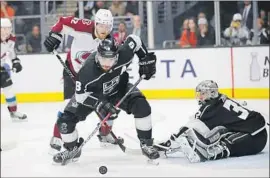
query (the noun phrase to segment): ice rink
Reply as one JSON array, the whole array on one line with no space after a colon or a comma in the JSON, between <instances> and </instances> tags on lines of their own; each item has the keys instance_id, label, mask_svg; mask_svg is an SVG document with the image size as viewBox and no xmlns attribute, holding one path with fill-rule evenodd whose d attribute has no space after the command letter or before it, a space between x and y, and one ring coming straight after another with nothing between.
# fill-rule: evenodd
<instances>
[{"instance_id":1,"label":"ice rink","mask_svg":"<svg viewBox=\"0 0 270 178\"><path fill-rule=\"evenodd\" d=\"M69 164L66 166L57 166L52 164L52 156L48 154L49 148L49 142L52 135L53 128L59 108L62 107L63 103L53 103L19 104L19 111L24 112L28 115L28 122L20 123L12 123L9 118L8 112L5 105L1 105L1 145L11 145L13 148L7 151L1 152L1 177L90 177L94 176L135 177L139 176L170 177L183 177L196 176L204 177L215 176L226 177L230 176L237 177L269 177L269 146L267 145L262 153L254 156L249 156L238 158L232 158L202 163L191 164L183 157L161 158L158 166L147 164L145 157L125 155L117 146L112 146L105 148L101 148L96 136L91 139L83 149L82 156L78 162ZM153 131L153 135L156 140L162 140L166 138L173 132L182 126L187 120L189 116L196 112L197 108L197 104L195 100L151 100L152 107ZM136 138L136 134L133 117L121 112L120 116L115 122L113 130L116 135L124 138L126 146L132 148L139 148L139 144L133 140L126 136L126 134ZM99 120L94 113L88 117L87 120L78 124L79 135L85 138L92 132L98 121ZM247 100L248 104L248 108L252 108L261 112L265 115L269 113L269 100ZM106 166L108 170L107 174L101 175L98 170L100 166Z\"/></svg>"}]
</instances>

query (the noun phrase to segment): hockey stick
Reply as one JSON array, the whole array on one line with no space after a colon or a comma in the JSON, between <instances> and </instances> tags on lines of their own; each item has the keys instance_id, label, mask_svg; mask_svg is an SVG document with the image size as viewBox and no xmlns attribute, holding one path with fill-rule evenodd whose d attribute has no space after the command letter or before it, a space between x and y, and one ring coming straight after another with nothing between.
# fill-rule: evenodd
<instances>
[{"instance_id":1,"label":"hockey stick","mask_svg":"<svg viewBox=\"0 0 270 178\"><path fill-rule=\"evenodd\" d=\"M93 131L87 138L80 146L78 149L71 153L73 154L70 159L63 159L63 160L61 165L65 165L71 160L80 152L82 148L94 135L100 128L101 126L102 125L110 118L111 114L112 113L108 113L106 117L101 121ZM143 76L145 75L141 76L138 80L130 89L121 99L115 106L115 107L119 107L120 105L127 97L137 86L142 80L145 76ZM125 149L125 148L126 147L122 148Z\"/></svg>"},{"instance_id":2,"label":"hockey stick","mask_svg":"<svg viewBox=\"0 0 270 178\"><path fill-rule=\"evenodd\" d=\"M65 63L59 55L57 51L55 49L53 52L54 54L58 59L64 68L65 70L68 74L74 83L75 83L74 78L75 77L72 73L68 68ZM132 149L129 149L124 146L123 143L120 143L117 137L113 132L111 129L110 133L111 135L114 139L122 151L126 153L133 153ZM95 112L101 121L103 120L102 116L95 110ZM108 127L107 123L105 121L104 125Z\"/></svg>"}]
</instances>

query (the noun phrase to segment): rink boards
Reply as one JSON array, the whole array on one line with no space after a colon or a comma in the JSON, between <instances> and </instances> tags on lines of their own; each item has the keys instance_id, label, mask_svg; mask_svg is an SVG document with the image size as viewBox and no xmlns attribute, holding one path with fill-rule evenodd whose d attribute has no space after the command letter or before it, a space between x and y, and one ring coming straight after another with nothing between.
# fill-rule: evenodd
<instances>
[{"instance_id":1,"label":"rink boards","mask_svg":"<svg viewBox=\"0 0 270 178\"><path fill-rule=\"evenodd\" d=\"M171 99L194 98L195 94L195 88L198 83L203 80L213 80L217 82L221 91L231 97L238 98L265 99L269 98L269 47L246 47L224 48L210 48L154 50L157 57L157 72L154 78L148 81L144 81L140 83L139 87L149 99ZM21 60L23 67L23 71L18 74L11 74L14 82L14 90L17 94L17 98L19 102L45 102L62 101L63 97L62 88L63 88L62 77L63 68L58 60L54 55L48 54L41 54L39 55L22 55L18 56ZM133 82L138 78L138 59L134 56L134 61L128 69L130 76L130 81ZM1 94L1 104L5 99ZM61 56L64 60L66 54L61 54Z\"/></svg>"}]
</instances>

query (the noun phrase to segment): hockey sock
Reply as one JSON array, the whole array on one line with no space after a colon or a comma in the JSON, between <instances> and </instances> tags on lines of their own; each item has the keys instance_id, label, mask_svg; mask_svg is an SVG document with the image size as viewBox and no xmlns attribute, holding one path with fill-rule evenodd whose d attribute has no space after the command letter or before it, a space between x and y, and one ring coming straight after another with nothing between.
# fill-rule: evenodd
<instances>
[{"instance_id":1,"label":"hockey sock","mask_svg":"<svg viewBox=\"0 0 270 178\"><path fill-rule=\"evenodd\" d=\"M57 125L56 123L54 126L53 136L61 139L61 135Z\"/></svg>"},{"instance_id":2,"label":"hockey sock","mask_svg":"<svg viewBox=\"0 0 270 178\"><path fill-rule=\"evenodd\" d=\"M110 120L110 121L105 122L108 124L106 125L102 125L100 128L100 134L104 136L108 135L110 132L112 128L113 123L114 122Z\"/></svg>"},{"instance_id":3,"label":"hockey sock","mask_svg":"<svg viewBox=\"0 0 270 178\"><path fill-rule=\"evenodd\" d=\"M152 137L152 128L151 115L149 115L149 116L141 118L135 118L135 125L137 133L138 138L141 139L151 139Z\"/></svg>"},{"instance_id":4,"label":"hockey sock","mask_svg":"<svg viewBox=\"0 0 270 178\"><path fill-rule=\"evenodd\" d=\"M16 97L12 89L12 85L4 88L3 87L3 92L6 98L6 104L7 102L9 112L16 112L17 110L17 102Z\"/></svg>"}]
</instances>

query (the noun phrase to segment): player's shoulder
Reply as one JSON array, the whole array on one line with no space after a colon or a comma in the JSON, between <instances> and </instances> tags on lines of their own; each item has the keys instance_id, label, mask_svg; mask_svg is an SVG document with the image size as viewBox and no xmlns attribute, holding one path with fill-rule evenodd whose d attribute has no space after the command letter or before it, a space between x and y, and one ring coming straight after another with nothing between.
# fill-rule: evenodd
<instances>
[{"instance_id":1,"label":"player's shoulder","mask_svg":"<svg viewBox=\"0 0 270 178\"><path fill-rule=\"evenodd\" d=\"M88 19L84 18L82 18L80 19L75 17L71 20L73 21L72 24L73 22L76 26L76 30L75 28L76 31L85 32L92 33L94 29L95 24L93 20Z\"/></svg>"},{"instance_id":2,"label":"player's shoulder","mask_svg":"<svg viewBox=\"0 0 270 178\"><path fill-rule=\"evenodd\" d=\"M62 24L64 24L73 28L75 31L84 32L92 33L95 25L93 24L95 24L93 20L88 19L84 18L78 18L74 16L62 16L61 18L60 16L59 22Z\"/></svg>"}]
</instances>

